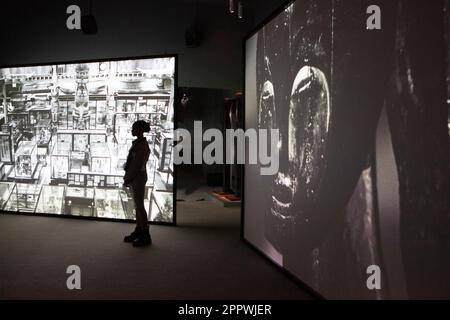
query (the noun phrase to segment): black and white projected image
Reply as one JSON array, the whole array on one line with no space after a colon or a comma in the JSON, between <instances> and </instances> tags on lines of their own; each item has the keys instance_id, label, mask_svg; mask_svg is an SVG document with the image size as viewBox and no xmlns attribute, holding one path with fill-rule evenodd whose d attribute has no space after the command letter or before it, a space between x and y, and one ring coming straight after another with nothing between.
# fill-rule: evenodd
<instances>
[{"instance_id":1,"label":"black and white projected image","mask_svg":"<svg viewBox=\"0 0 450 320\"><path fill-rule=\"evenodd\" d=\"M123 187L124 166L132 141L136 138L131 135L132 124L139 119L149 122L151 130L145 134L151 151L147 167L148 179L146 188L145 203L151 222L173 223L173 168L172 157L175 74L175 57L155 58L22 67L0 68L0 210L10 212L63 215L134 220L135 214L133 201L129 190Z\"/></svg>"},{"instance_id":2,"label":"black and white projected image","mask_svg":"<svg viewBox=\"0 0 450 320\"><path fill-rule=\"evenodd\" d=\"M438 1L429 6L423 1L379 1L383 16L383 31L366 31L366 8L373 3L361 0L339 1L296 0L286 7L246 41L245 128L278 128L280 132L280 170L275 176L261 176L253 165L245 165L244 237L275 262L327 298L396 299L437 297L450 298L450 285L447 271L449 244L449 144L446 69L444 53L449 54L444 35L444 10L446 1ZM382 276L380 288L373 291L367 287L368 266L378 266ZM434 61L428 67L423 61Z\"/></svg>"}]
</instances>

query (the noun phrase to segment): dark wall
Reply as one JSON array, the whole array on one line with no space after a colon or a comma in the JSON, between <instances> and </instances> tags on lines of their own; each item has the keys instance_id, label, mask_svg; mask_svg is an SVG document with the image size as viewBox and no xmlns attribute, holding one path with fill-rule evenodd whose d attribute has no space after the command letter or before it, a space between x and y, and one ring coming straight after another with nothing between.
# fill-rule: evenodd
<instances>
[{"instance_id":1,"label":"dark wall","mask_svg":"<svg viewBox=\"0 0 450 320\"><path fill-rule=\"evenodd\" d=\"M290 1L288 0L271 0L259 1L255 0L251 3L254 19L254 23L255 27L259 25L261 23L268 17L276 10L282 6L283 5Z\"/></svg>"},{"instance_id":2,"label":"dark wall","mask_svg":"<svg viewBox=\"0 0 450 320\"><path fill-rule=\"evenodd\" d=\"M0 21L0 66L61 61L90 60L100 58L128 57L146 55L179 54L179 86L209 88L242 89L242 39L286 0L269 0L265 1L249 0L245 2L243 19L239 19L234 15L228 14L228 0L150 0L129 0L125 2L118 2L102 0L93 0L93 12L97 19L99 31L96 35L83 35L81 31L69 31L66 27L66 8L72 4L79 5L84 15L88 12L89 0L49 0L37 1L27 0L3 3ZM187 48L185 44L185 31L194 21L196 16L203 30L203 44L198 48Z\"/></svg>"},{"instance_id":3,"label":"dark wall","mask_svg":"<svg viewBox=\"0 0 450 320\"><path fill-rule=\"evenodd\" d=\"M197 16L195 2L187 0L153 0L149 1L137 0L119 1L93 0L93 12L96 16L99 30L97 35L84 35L79 31L69 31L66 27L66 8L72 4L80 5L83 14L88 13L88 0L31 1L3 3L0 24L0 65L7 65L80 60L102 58L168 54L179 54L179 86L234 89L240 89L242 85L242 39L253 26L253 18L249 9L242 20L228 13L227 1L197 1ZM198 48L187 48L185 44L185 31L194 21L195 15L203 28L203 44Z\"/></svg>"},{"instance_id":4,"label":"dark wall","mask_svg":"<svg viewBox=\"0 0 450 320\"><path fill-rule=\"evenodd\" d=\"M194 139L194 121L202 121L202 128L203 132L208 129L215 128L221 130L223 129L225 106L225 98L234 97L234 91L227 90L204 88L188 88L184 87L179 90L179 96L177 100L178 122L178 128L182 128L188 130L191 134L192 139ZM203 184L207 184L213 186L217 186L222 184L222 179L223 165L219 164L207 165L208 164L197 165L196 164L179 166L179 171L191 171L195 170L202 175L201 180ZM184 94L189 97L189 101L183 105L179 102ZM194 160L194 150L192 147L191 152L191 159ZM204 149L210 142L203 142Z\"/></svg>"}]
</instances>

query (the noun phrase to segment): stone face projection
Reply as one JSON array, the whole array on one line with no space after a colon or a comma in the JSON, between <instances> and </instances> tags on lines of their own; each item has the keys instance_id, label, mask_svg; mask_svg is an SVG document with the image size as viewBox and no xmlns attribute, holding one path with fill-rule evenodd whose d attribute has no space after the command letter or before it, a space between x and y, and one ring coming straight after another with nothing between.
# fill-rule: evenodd
<instances>
[{"instance_id":1,"label":"stone face projection","mask_svg":"<svg viewBox=\"0 0 450 320\"><path fill-rule=\"evenodd\" d=\"M129 189L122 187L124 171L123 167L133 140L131 133L132 124L138 120L146 120L150 125L151 131L145 134L151 153L147 166L148 179L146 188L145 203L151 222L173 223L173 165L172 157L175 74L175 57L123 60L68 64L59 64L25 67L0 68L0 210L21 213L66 215L112 219L135 220L134 204Z\"/></svg>"},{"instance_id":2,"label":"stone face projection","mask_svg":"<svg viewBox=\"0 0 450 320\"><path fill-rule=\"evenodd\" d=\"M381 29L367 29L367 7L373 3L362 0L339 1L297 0L288 5L246 41L245 94L245 128L279 128L280 171L274 176L260 176L258 166L245 165L244 237L276 263L328 298L352 298L375 299L450 297L449 275L447 271L449 244L449 145L446 64L447 46L444 33L444 1L435 1L432 5L423 1L380 1ZM368 266L380 267L379 284L370 290L367 286Z\"/></svg>"}]
</instances>

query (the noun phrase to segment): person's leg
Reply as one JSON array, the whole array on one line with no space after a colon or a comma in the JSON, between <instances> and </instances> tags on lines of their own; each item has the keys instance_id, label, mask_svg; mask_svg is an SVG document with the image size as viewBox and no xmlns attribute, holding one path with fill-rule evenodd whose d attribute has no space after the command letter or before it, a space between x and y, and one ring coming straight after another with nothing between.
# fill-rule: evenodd
<instances>
[{"instance_id":1,"label":"person's leg","mask_svg":"<svg viewBox=\"0 0 450 320\"><path fill-rule=\"evenodd\" d=\"M138 180L134 182L132 186L133 192L133 199L135 203L136 217L137 226L141 228L146 227L148 226L148 222L147 213L145 209L144 201L145 195L145 186L146 180L142 179L143 178L138 178Z\"/></svg>"},{"instance_id":2,"label":"person's leg","mask_svg":"<svg viewBox=\"0 0 450 320\"><path fill-rule=\"evenodd\" d=\"M151 244L152 240L149 231L147 212L145 208L144 202L145 192L145 186L147 179L146 175L143 175L135 180L132 186L135 204L136 214L137 227L140 231L137 239L133 242L133 246L143 246Z\"/></svg>"},{"instance_id":3,"label":"person's leg","mask_svg":"<svg viewBox=\"0 0 450 320\"><path fill-rule=\"evenodd\" d=\"M136 214L135 219L136 217L136 225L134 231L130 234L124 237L124 242L128 242L128 243L132 242L138 238L141 231L140 227L139 226L143 223L139 221L141 220L140 215ZM132 198L133 203L132 204L128 204L127 210L129 210L133 211L136 207L135 202L135 198L134 194L133 189L132 187L128 187L127 189L126 187L127 195L130 202ZM135 208L133 210L132 206L133 207Z\"/></svg>"}]
</instances>

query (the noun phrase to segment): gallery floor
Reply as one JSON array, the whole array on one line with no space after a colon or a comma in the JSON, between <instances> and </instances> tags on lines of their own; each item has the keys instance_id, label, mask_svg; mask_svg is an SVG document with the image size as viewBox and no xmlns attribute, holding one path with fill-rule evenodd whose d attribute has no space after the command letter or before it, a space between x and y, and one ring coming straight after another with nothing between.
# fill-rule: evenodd
<instances>
[{"instance_id":1,"label":"gallery floor","mask_svg":"<svg viewBox=\"0 0 450 320\"><path fill-rule=\"evenodd\" d=\"M48 217L38 217L0 214L0 299L311 299L312 297L239 239L239 227L240 221L239 208L225 208L207 195L206 189L199 189L192 193L179 195L184 201L178 203L178 227L151 226L154 245L148 249L136 249L122 242L122 237L134 227L130 224L124 223L91 221ZM81 290L68 290L66 286L66 268L70 265L78 265L81 269Z\"/></svg>"}]
</instances>

